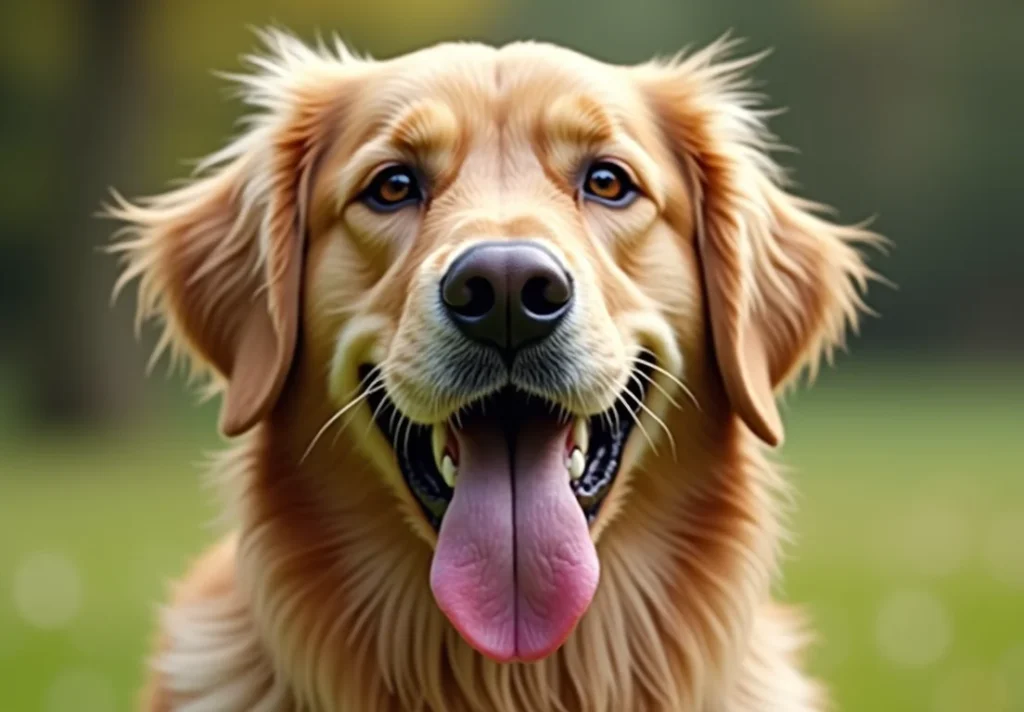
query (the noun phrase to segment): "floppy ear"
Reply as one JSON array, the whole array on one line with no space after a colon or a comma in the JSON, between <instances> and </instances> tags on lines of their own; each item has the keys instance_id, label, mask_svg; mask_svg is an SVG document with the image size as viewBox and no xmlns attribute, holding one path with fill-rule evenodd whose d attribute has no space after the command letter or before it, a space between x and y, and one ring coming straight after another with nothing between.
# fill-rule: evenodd
<instances>
[{"instance_id":1,"label":"floppy ear","mask_svg":"<svg viewBox=\"0 0 1024 712\"><path fill-rule=\"evenodd\" d=\"M722 58L736 43L724 39L696 55L664 65L646 65L639 69L662 129L684 171L694 197L698 248L703 272L715 354L731 407L763 442L775 446L783 440L783 428L775 398L776 392L805 366L814 374L823 355L831 359L834 349L843 345L848 323L856 328L859 312L865 308L861 296L873 274L856 248L858 243L874 243L881 238L861 228L836 225L820 217L823 207L786 193L783 173L768 155L774 140L763 124L769 113L757 110L758 96L748 93L743 71L758 57L722 62Z\"/></svg>"},{"instance_id":2,"label":"floppy ear","mask_svg":"<svg viewBox=\"0 0 1024 712\"><path fill-rule=\"evenodd\" d=\"M173 358L185 352L195 373L211 375L212 392L224 392L219 426L227 436L242 434L267 415L276 402L290 370L297 339L307 206L312 172L335 124L350 55L339 45L337 56L311 50L284 33L269 33L262 36L271 54L249 60L259 70L256 74L238 77L246 103L256 109L245 134L200 164L200 177L189 185L133 204L117 196L107 214L126 223L126 238L111 249L123 255L126 267L114 292L138 278L139 302L138 322L154 316L166 324L154 358L169 347Z\"/></svg>"}]
</instances>

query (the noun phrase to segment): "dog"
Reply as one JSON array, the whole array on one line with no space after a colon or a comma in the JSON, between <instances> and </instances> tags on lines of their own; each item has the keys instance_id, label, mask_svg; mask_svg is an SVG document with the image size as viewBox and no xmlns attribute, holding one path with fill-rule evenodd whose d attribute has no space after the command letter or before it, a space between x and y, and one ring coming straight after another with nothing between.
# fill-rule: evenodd
<instances>
[{"instance_id":1,"label":"dog","mask_svg":"<svg viewBox=\"0 0 1024 712\"><path fill-rule=\"evenodd\" d=\"M614 66L550 44L443 44L382 62L353 55L344 45L310 47L284 32L270 31L248 74L235 77L250 112L240 136L202 162L192 183L152 198L129 202L115 194L108 212L125 226L113 248L125 263L118 287L137 283L140 321L154 318L164 325L157 353L168 350L221 398L220 430L235 441L213 466L233 524L175 587L163 617L141 709L151 712L482 710L799 712L825 709L828 695L800 666L808 630L798 613L773 601L787 488L770 455L784 436L776 396L803 373L812 374L856 326L872 271L862 252L880 239L871 230L832 223L820 205L795 196L774 159L768 116L745 76L758 57L738 58L728 37L697 53L633 66Z\"/></svg>"}]
</instances>

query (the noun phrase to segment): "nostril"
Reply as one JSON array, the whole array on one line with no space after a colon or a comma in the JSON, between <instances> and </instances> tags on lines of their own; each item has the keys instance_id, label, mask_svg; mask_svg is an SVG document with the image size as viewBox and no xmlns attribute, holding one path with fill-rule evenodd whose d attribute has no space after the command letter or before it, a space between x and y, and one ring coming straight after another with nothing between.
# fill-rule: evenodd
<instances>
[{"instance_id":1,"label":"nostril","mask_svg":"<svg viewBox=\"0 0 1024 712\"><path fill-rule=\"evenodd\" d=\"M565 284L559 280L553 280L543 276L530 278L523 286L521 296L521 302L524 309L528 312L538 316L552 316L561 310L569 300L570 296Z\"/></svg>"},{"instance_id":2,"label":"nostril","mask_svg":"<svg viewBox=\"0 0 1024 712\"><path fill-rule=\"evenodd\" d=\"M453 294L453 290L446 290L445 297L445 302L453 312L462 316L474 318L484 316L493 309L496 299L495 291L491 283L483 277L475 276L465 281L460 290Z\"/></svg>"},{"instance_id":3,"label":"nostril","mask_svg":"<svg viewBox=\"0 0 1024 712\"><path fill-rule=\"evenodd\" d=\"M455 308L464 316L477 317L487 314L495 306L495 292L491 283L483 277L472 277L465 284L470 297L466 304Z\"/></svg>"}]
</instances>

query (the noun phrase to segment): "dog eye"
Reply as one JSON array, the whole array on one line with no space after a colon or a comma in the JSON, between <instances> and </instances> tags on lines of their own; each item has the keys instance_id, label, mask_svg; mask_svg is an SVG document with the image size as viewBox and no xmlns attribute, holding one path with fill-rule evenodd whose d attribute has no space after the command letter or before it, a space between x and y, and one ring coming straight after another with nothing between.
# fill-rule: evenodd
<instances>
[{"instance_id":1,"label":"dog eye","mask_svg":"<svg viewBox=\"0 0 1024 712\"><path fill-rule=\"evenodd\" d=\"M614 207L625 207L637 196L638 190L625 168L618 164L610 161L598 161L589 168L584 181L583 188L586 197Z\"/></svg>"},{"instance_id":2,"label":"dog eye","mask_svg":"<svg viewBox=\"0 0 1024 712\"><path fill-rule=\"evenodd\" d=\"M361 196L362 201L371 209L382 212L391 211L415 202L419 202L422 198L422 193L417 179L412 169L403 165L392 165L381 170L376 174Z\"/></svg>"}]
</instances>

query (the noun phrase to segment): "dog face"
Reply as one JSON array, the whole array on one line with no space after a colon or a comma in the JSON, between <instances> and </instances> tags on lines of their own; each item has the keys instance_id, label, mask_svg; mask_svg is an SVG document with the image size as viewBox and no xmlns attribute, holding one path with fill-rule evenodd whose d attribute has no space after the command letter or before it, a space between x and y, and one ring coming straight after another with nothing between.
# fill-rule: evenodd
<instances>
[{"instance_id":1,"label":"dog face","mask_svg":"<svg viewBox=\"0 0 1024 712\"><path fill-rule=\"evenodd\" d=\"M244 136L211 159L207 178L141 205L122 203L114 212L138 231L122 248L130 261L124 279L140 277L142 314L157 312L169 323L164 342L189 353L223 391L222 429L242 434L290 399L309 404L310 421L293 425L308 448L342 446L374 464L374 478L394 492L414 531L434 548L430 585L440 608L470 644L496 661L540 659L559 647L588 607L598 584L600 563L595 545L613 513L628 510L628 484L653 453L699 440L692 423L725 428L740 422L768 445L781 440L781 426L773 395L794 373L836 345L860 304L857 289L869 274L851 245L869 235L829 224L780 188L778 171L764 153L768 139L737 74L745 62L717 62L727 46L721 44L682 62L619 68L547 45L444 45L380 63L310 51L287 37L270 35L273 58L255 60L262 72L242 80L257 116Z\"/></svg>"}]
</instances>

